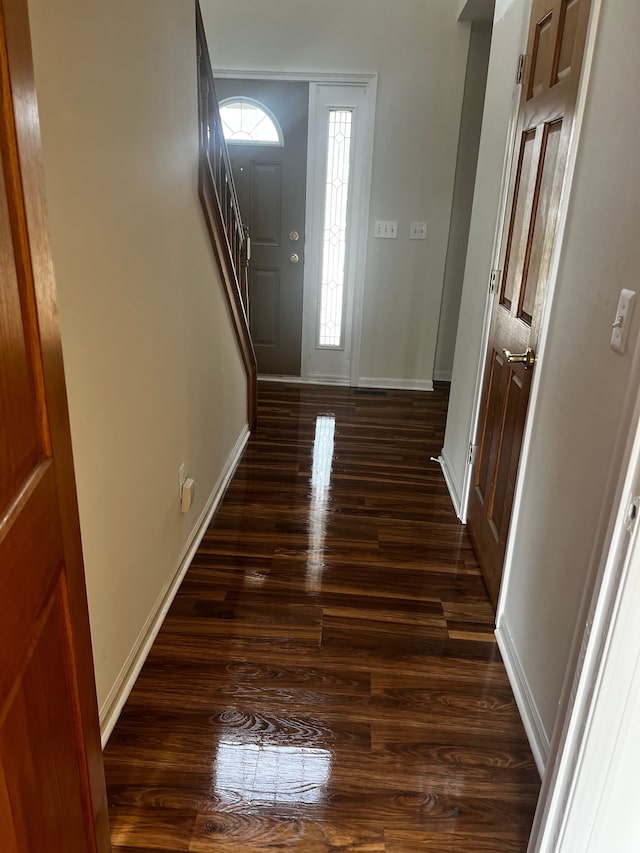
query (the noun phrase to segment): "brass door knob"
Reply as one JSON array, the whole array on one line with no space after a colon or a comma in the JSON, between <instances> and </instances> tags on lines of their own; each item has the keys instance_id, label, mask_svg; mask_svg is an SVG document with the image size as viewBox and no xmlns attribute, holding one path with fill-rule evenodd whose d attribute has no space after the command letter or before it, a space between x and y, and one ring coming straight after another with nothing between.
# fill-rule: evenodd
<instances>
[{"instance_id":1,"label":"brass door knob","mask_svg":"<svg viewBox=\"0 0 640 853\"><path fill-rule=\"evenodd\" d=\"M511 353L508 349L503 349L503 353L508 363L521 363L525 365L525 369L528 369L534 365L536 361L536 356L534 350L529 346L524 353L516 354Z\"/></svg>"},{"instance_id":2,"label":"brass door knob","mask_svg":"<svg viewBox=\"0 0 640 853\"><path fill-rule=\"evenodd\" d=\"M296 253L292 253L289 257L290 262L294 264L298 263L300 259L298 254Z\"/></svg>"}]
</instances>

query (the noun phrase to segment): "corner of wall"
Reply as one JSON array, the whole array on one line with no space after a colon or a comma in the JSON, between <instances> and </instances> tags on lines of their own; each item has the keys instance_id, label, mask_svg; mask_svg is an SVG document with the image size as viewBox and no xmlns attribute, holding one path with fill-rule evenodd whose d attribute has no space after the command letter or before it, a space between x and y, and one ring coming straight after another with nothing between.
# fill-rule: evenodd
<instances>
[{"instance_id":1,"label":"corner of wall","mask_svg":"<svg viewBox=\"0 0 640 853\"><path fill-rule=\"evenodd\" d=\"M113 686L101 707L99 714L103 749L104 748L148 655L185 575L192 561L239 462L249 437L249 431L246 426L242 431L193 529L189 535L180 554L174 571L169 582L164 586L148 616L142 629Z\"/></svg>"}]
</instances>

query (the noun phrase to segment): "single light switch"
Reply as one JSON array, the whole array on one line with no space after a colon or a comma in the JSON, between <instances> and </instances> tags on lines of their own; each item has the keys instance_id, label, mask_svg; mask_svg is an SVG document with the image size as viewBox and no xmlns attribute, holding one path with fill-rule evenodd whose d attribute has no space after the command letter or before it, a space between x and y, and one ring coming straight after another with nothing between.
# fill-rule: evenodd
<instances>
[{"instance_id":1,"label":"single light switch","mask_svg":"<svg viewBox=\"0 0 640 853\"><path fill-rule=\"evenodd\" d=\"M636 292L624 288L621 292L615 318L612 324L611 345L612 350L620 354L625 352L629 329L631 322L631 318Z\"/></svg>"}]
</instances>

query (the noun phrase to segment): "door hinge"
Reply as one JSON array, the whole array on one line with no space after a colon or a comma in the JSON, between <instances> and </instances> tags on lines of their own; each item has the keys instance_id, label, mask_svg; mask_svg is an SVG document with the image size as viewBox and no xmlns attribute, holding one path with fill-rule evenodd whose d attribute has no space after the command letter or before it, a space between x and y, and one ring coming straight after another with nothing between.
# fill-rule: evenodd
<instances>
[{"instance_id":1,"label":"door hinge","mask_svg":"<svg viewBox=\"0 0 640 853\"><path fill-rule=\"evenodd\" d=\"M521 84L523 79L524 67L526 58L526 54L520 54L518 61L516 83Z\"/></svg>"},{"instance_id":2,"label":"door hinge","mask_svg":"<svg viewBox=\"0 0 640 853\"><path fill-rule=\"evenodd\" d=\"M629 534L633 534L636 524L640 507L640 496L636 495L631 497L628 504L625 517L625 527Z\"/></svg>"},{"instance_id":3,"label":"door hinge","mask_svg":"<svg viewBox=\"0 0 640 853\"><path fill-rule=\"evenodd\" d=\"M501 271L499 270L492 270L491 272L489 284L489 293L495 293L499 279Z\"/></svg>"},{"instance_id":4,"label":"door hinge","mask_svg":"<svg viewBox=\"0 0 640 853\"><path fill-rule=\"evenodd\" d=\"M474 465L476 458L478 446L475 444L470 444L469 446L468 465Z\"/></svg>"}]
</instances>

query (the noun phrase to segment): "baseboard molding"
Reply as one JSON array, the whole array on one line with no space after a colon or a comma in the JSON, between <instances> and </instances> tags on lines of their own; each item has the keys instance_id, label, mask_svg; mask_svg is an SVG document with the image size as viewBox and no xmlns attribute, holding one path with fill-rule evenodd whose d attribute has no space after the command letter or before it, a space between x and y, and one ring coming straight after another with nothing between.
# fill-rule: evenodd
<instances>
[{"instance_id":1,"label":"baseboard molding","mask_svg":"<svg viewBox=\"0 0 640 853\"><path fill-rule=\"evenodd\" d=\"M258 381L269 382L283 382L289 384L326 385L348 386L350 383L348 378L342 378L315 376L306 377L268 374L258 374Z\"/></svg>"},{"instance_id":2,"label":"baseboard molding","mask_svg":"<svg viewBox=\"0 0 640 853\"><path fill-rule=\"evenodd\" d=\"M526 676L509 631L504 627L504 618L502 622L496 629L495 634L511 686L540 776L543 776L549 755L550 741L546 732Z\"/></svg>"},{"instance_id":3,"label":"baseboard molding","mask_svg":"<svg viewBox=\"0 0 640 853\"><path fill-rule=\"evenodd\" d=\"M462 520L462 492L452 472L451 465L443 449L440 456L438 457L446 484L451 498L454 509L458 518Z\"/></svg>"},{"instance_id":4,"label":"baseboard molding","mask_svg":"<svg viewBox=\"0 0 640 853\"><path fill-rule=\"evenodd\" d=\"M378 389L426 391L434 391L433 380L411 380L363 377L358 380L356 387ZM290 384L352 386L348 377L334 377L314 375L306 377L268 374L258 374L258 381L269 382L284 382Z\"/></svg>"},{"instance_id":5,"label":"baseboard molding","mask_svg":"<svg viewBox=\"0 0 640 853\"><path fill-rule=\"evenodd\" d=\"M434 381L439 381L444 382L451 383L452 379L452 370L446 371L442 371L434 370Z\"/></svg>"},{"instance_id":6,"label":"baseboard molding","mask_svg":"<svg viewBox=\"0 0 640 853\"><path fill-rule=\"evenodd\" d=\"M112 689L100 710L100 724L102 744L104 748L132 689L177 592L237 466L250 434L248 427L245 425L196 523L183 548L171 581L164 588L155 603Z\"/></svg>"},{"instance_id":7,"label":"baseboard molding","mask_svg":"<svg viewBox=\"0 0 640 853\"><path fill-rule=\"evenodd\" d=\"M362 377L358 380L358 387L367 388L374 388L398 390L427 391L434 391L433 380L415 380Z\"/></svg>"}]
</instances>

